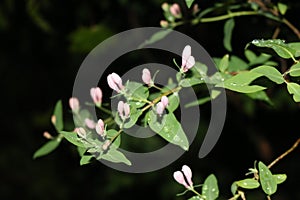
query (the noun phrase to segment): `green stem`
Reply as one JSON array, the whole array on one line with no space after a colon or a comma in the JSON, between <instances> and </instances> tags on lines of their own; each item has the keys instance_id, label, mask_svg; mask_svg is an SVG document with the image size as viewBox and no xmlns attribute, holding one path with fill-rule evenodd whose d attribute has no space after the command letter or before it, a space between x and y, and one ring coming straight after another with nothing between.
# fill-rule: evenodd
<instances>
[{"instance_id":1,"label":"green stem","mask_svg":"<svg viewBox=\"0 0 300 200\"><path fill-rule=\"evenodd\" d=\"M196 194L198 196L203 199L203 196L199 193L193 188L189 189Z\"/></svg>"},{"instance_id":2,"label":"green stem","mask_svg":"<svg viewBox=\"0 0 300 200\"><path fill-rule=\"evenodd\" d=\"M98 108L102 111L110 115L112 115L112 112L109 110L101 106L100 107L96 107Z\"/></svg>"},{"instance_id":3,"label":"green stem","mask_svg":"<svg viewBox=\"0 0 300 200\"><path fill-rule=\"evenodd\" d=\"M202 18L198 19L197 18L198 22L202 22L203 23L219 21L235 17L240 16L258 15L261 15L256 11L238 11L240 12L236 12L228 13L228 14L214 17L206 18ZM193 20L192 23L193 25Z\"/></svg>"},{"instance_id":4,"label":"green stem","mask_svg":"<svg viewBox=\"0 0 300 200\"><path fill-rule=\"evenodd\" d=\"M112 138L111 137L110 144L112 144L115 139L122 133L122 129L120 129L116 135Z\"/></svg>"}]
</instances>

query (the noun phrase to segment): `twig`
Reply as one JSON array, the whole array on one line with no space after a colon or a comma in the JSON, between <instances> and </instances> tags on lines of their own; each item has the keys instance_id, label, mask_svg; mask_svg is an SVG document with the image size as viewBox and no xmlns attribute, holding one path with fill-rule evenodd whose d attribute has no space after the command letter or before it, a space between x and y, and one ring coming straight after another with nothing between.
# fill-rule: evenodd
<instances>
[{"instance_id":1,"label":"twig","mask_svg":"<svg viewBox=\"0 0 300 200\"><path fill-rule=\"evenodd\" d=\"M270 168L274 165L279 161L282 159L294 150L296 149L300 142L300 138L298 138L298 140L294 143L292 147L285 152L274 160L273 162L268 165L268 168Z\"/></svg>"},{"instance_id":2,"label":"twig","mask_svg":"<svg viewBox=\"0 0 300 200\"><path fill-rule=\"evenodd\" d=\"M297 36L300 40L300 31L290 22L288 20L284 18L282 21L282 22L288 26Z\"/></svg>"}]
</instances>

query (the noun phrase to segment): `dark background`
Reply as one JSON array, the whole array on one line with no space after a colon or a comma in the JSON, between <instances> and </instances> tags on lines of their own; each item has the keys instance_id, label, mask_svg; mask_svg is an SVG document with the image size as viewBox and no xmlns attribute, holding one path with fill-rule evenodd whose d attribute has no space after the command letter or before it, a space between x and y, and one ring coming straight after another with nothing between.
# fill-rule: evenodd
<instances>
[{"instance_id":1,"label":"dark background","mask_svg":"<svg viewBox=\"0 0 300 200\"><path fill-rule=\"evenodd\" d=\"M33 161L32 155L46 140L41 134L46 130L55 134L50 122L51 113L56 101L62 98L65 108L65 118L69 124L71 118L67 107L74 80L81 63L90 50L101 41L114 34L136 27L159 26L159 22L163 17L160 5L164 2L160 0L107 0L73 1L49 0L33 1L3 0L0 4L0 72L2 98L1 118L0 185L0 199L72 199L76 198L93 199L182 199L175 194L184 191L182 187L173 180L172 173L186 163L194 171L194 183L201 183L209 174L214 173L218 179L222 198L231 198L230 187L232 182L243 178L248 169L253 166L254 159L269 163L290 147L299 136L299 104L294 103L284 87L274 87L268 92L274 102L273 107L261 102L255 102L242 95L228 92L228 110L224 130L215 148L205 159L199 159L197 155L201 142L201 136L192 145L191 150L174 163L167 167L158 171L145 174L129 174L113 170L97 162L80 167L76 149L65 141L60 145L56 151L45 157ZM234 53L242 56L244 45L253 39L270 38L274 29L274 23L261 17L244 17L236 20L236 27L233 36ZM277 194L271 199L300 199L299 183L300 177L300 170L299 148L272 168L274 173L286 173L288 177L287 181L279 186ZM176 29L196 39L213 56L223 56L226 52L222 46L223 32L223 22L193 26L186 25ZM289 1L287 3L291 9L287 17L299 28L299 16L300 3ZM205 133L209 118L209 104L201 108L204 116L201 122L200 133ZM298 41L290 30L283 28L279 37L291 41ZM246 199L265 199L260 192L256 193L249 191ZM200 1L200 6L206 7L217 1ZM182 1L181 5L186 9ZM163 58L155 58L159 61ZM129 59L127 65L131 65Z\"/></svg>"}]
</instances>

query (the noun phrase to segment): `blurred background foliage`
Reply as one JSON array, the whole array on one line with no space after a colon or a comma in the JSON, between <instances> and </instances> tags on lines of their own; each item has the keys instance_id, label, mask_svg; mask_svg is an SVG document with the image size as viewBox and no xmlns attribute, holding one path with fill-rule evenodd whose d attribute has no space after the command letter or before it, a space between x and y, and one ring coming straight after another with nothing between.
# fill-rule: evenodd
<instances>
[{"instance_id":1,"label":"blurred background foliage","mask_svg":"<svg viewBox=\"0 0 300 200\"><path fill-rule=\"evenodd\" d=\"M163 17L161 9L162 0L102 0L74 1L46 0L1 0L0 5L0 68L2 99L1 119L2 141L0 156L0 199L72 199L76 198L97 199L183 199L175 196L184 189L173 180L172 173L184 164L189 165L194 172L194 182L201 182L211 173L215 173L219 181L221 193L226 197L230 197L230 185L233 181L243 178L248 168L252 167L255 159L269 163L289 147L299 136L299 105L295 104L285 90L279 87L274 88L268 92L275 106L251 100L245 96L228 92L228 109L225 127L220 139L213 151L205 159L198 159L197 154L209 122L210 104L201 107L200 133L188 152L172 165L158 171L145 174L129 174L113 170L97 162L83 167L79 167L79 158L74 147L65 142L52 154L37 160L32 160L33 152L47 140L41 136L45 130L54 131L50 124L50 117L56 101L62 97L65 106L71 95L73 82L81 63L90 50L102 41L112 35L132 28L148 26L159 26L159 22ZM242 56L245 44L253 39L260 38L271 38L275 23L260 17L244 17L238 19L233 37L233 45L234 53ZM202 24L192 27L187 25L176 28L197 40L213 56L222 56L227 52L221 46L223 38L223 21L210 24ZM273 199L300 199L299 183L300 177L300 167L299 148L273 168L274 173L286 173L289 177L284 184L279 186L279 190ZM291 10L286 15L297 27L300 27L299 16L300 3L296 1L285 1ZM287 29L283 29L279 37L290 42L298 39ZM218 1L205 0L197 2L200 8L207 7ZM247 199L263 199L262 193L250 193ZM133 63L128 58L124 66L129 66ZM187 12L184 2L180 1L183 11ZM64 115L70 121L70 116ZM67 114L68 108L64 107Z\"/></svg>"}]
</instances>

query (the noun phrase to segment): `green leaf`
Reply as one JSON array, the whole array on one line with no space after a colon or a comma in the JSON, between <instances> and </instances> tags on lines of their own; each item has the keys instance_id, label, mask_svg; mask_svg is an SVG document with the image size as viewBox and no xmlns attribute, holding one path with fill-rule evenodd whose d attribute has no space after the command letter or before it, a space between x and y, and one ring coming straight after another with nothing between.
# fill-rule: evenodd
<instances>
[{"instance_id":1,"label":"green leaf","mask_svg":"<svg viewBox=\"0 0 300 200\"><path fill-rule=\"evenodd\" d=\"M229 66L227 71L231 72L235 72L242 71L248 69L249 66L248 65L245 61L240 58L236 56L231 56L229 62Z\"/></svg>"},{"instance_id":2,"label":"green leaf","mask_svg":"<svg viewBox=\"0 0 300 200\"><path fill-rule=\"evenodd\" d=\"M275 179L277 184L281 184L282 183L287 179L287 175L285 174L276 174L274 175L273 175Z\"/></svg>"},{"instance_id":3,"label":"green leaf","mask_svg":"<svg viewBox=\"0 0 300 200\"><path fill-rule=\"evenodd\" d=\"M287 44L296 51L294 55L296 56L294 57L299 57L300 55L300 42L296 42L292 43Z\"/></svg>"},{"instance_id":4,"label":"green leaf","mask_svg":"<svg viewBox=\"0 0 300 200\"><path fill-rule=\"evenodd\" d=\"M88 110L84 109L83 109L81 110L80 110L78 115L73 115L74 117L74 123L76 127L84 127L86 126L85 121L86 117L87 118L91 119L92 118L90 112Z\"/></svg>"},{"instance_id":5,"label":"green leaf","mask_svg":"<svg viewBox=\"0 0 300 200\"><path fill-rule=\"evenodd\" d=\"M65 138L71 143L77 146L81 147L85 147L84 143L79 139L81 138L78 138L76 133L74 132L60 131L59 133L63 135L64 137Z\"/></svg>"},{"instance_id":6,"label":"green leaf","mask_svg":"<svg viewBox=\"0 0 300 200\"><path fill-rule=\"evenodd\" d=\"M52 122L58 132L62 130L63 130L63 114L62 101L60 100L56 103L54 111L53 116L55 116L55 122L54 124L52 120Z\"/></svg>"},{"instance_id":7,"label":"green leaf","mask_svg":"<svg viewBox=\"0 0 300 200\"><path fill-rule=\"evenodd\" d=\"M286 12L288 7L286 6L288 5L279 2L278 5L278 9L281 15L285 15Z\"/></svg>"},{"instance_id":8,"label":"green leaf","mask_svg":"<svg viewBox=\"0 0 300 200\"><path fill-rule=\"evenodd\" d=\"M34 153L33 158L34 159L39 158L37 157L41 157L50 153L56 149L60 143L61 139L53 139L49 141L41 147Z\"/></svg>"},{"instance_id":9,"label":"green leaf","mask_svg":"<svg viewBox=\"0 0 300 200\"><path fill-rule=\"evenodd\" d=\"M91 159L95 156L89 155L83 155L81 158L80 163L81 167L83 165L89 164L91 161Z\"/></svg>"},{"instance_id":10,"label":"green leaf","mask_svg":"<svg viewBox=\"0 0 300 200\"><path fill-rule=\"evenodd\" d=\"M277 183L275 177L274 177L269 169L264 163L260 162L259 161L258 165L260 181L263 190L267 195L271 195L275 193L277 189Z\"/></svg>"},{"instance_id":11,"label":"green leaf","mask_svg":"<svg viewBox=\"0 0 300 200\"><path fill-rule=\"evenodd\" d=\"M109 129L111 130L106 131L107 137L110 139L114 138L118 133L119 132L113 129ZM119 136L114 140L112 145L113 145L118 148L120 145L121 141L121 137Z\"/></svg>"},{"instance_id":12,"label":"green leaf","mask_svg":"<svg viewBox=\"0 0 300 200\"><path fill-rule=\"evenodd\" d=\"M223 44L226 49L231 52L232 50L231 42L233 29L235 25L235 23L234 18L232 18L228 19L225 23L224 28L224 35Z\"/></svg>"},{"instance_id":13,"label":"green leaf","mask_svg":"<svg viewBox=\"0 0 300 200\"><path fill-rule=\"evenodd\" d=\"M160 31L159 31L155 33L147 40L138 47L138 48L142 48L146 46L147 45L149 45L159 41L166 37L166 36L172 32L172 29L165 29Z\"/></svg>"},{"instance_id":14,"label":"green leaf","mask_svg":"<svg viewBox=\"0 0 300 200\"><path fill-rule=\"evenodd\" d=\"M203 78L207 76L207 73L208 69L206 65L202 63L198 62L196 62L194 66L190 69L195 77Z\"/></svg>"},{"instance_id":15,"label":"green leaf","mask_svg":"<svg viewBox=\"0 0 300 200\"><path fill-rule=\"evenodd\" d=\"M291 76L295 77L300 76L300 62L297 63L290 68L289 72L290 76Z\"/></svg>"},{"instance_id":16,"label":"green leaf","mask_svg":"<svg viewBox=\"0 0 300 200\"><path fill-rule=\"evenodd\" d=\"M181 80L179 84L181 87L189 87L203 83L204 83L203 78L192 77L190 78L186 78Z\"/></svg>"},{"instance_id":17,"label":"green leaf","mask_svg":"<svg viewBox=\"0 0 300 200\"><path fill-rule=\"evenodd\" d=\"M185 0L187 7L190 8L194 1L195 0Z\"/></svg>"},{"instance_id":18,"label":"green leaf","mask_svg":"<svg viewBox=\"0 0 300 200\"><path fill-rule=\"evenodd\" d=\"M83 156L87 149L86 148L77 146L77 150L81 158Z\"/></svg>"},{"instance_id":19,"label":"green leaf","mask_svg":"<svg viewBox=\"0 0 300 200\"><path fill-rule=\"evenodd\" d=\"M225 72L227 69L229 65L229 55L227 54L224 56L223 57L220 62L218 67L221 72Z\"/></svg>"},{"instance_id":20,"label":"green leaf","mask_svg":"<svg viewBox=\"0 0 300 200\"><path fill-rule=\"evenodd\" d=\"M260 185L258 181L254 179L248 178L247 179L241 180L236 182L237 185L242 188L249 189L254 189L259 187Z\"/></svg>"},{"instance_id":21,"label":"green leaf","mask_svg":"<svg viewBox=\"0 0 300 200\"><path fill-rule=\"evenodd\" d=\"M111 162L118 163L124 163L130 166L131 164L131 162L127 159L123 153L114 148L111 148L114 146L111 146L111 147L108 151L107 153L103 154L99 157L97 158L99 159L103 159Z\"/></svg>"},{"instance_id":22,"label":"green leaf","mask_svg":"<svg viewBox=\"0 0 300 200\"><path fill-rule=\"evenodd\" d=\"M178 93L174 93L168 97L169 102L169 106L168 104L167 108L169 112L174 112L178 107L180 103Z\"/></svg>"},{"instance_id":23,"label":"green leaf","mask_svg":"<svg viewBox=\"0 0 300 200\"><path fill-rule=\"evenodd\" d=\"M289 93L293 95L293 98L295 102L300 102L300 85L296 83L288 82L287 83L287 89Z\"/></svg>"},{"instance_id":24,"label":"green leaf","mask_svg":"<svg viewBox=\"0 0 300 200\"><path fill-rule=\"evenodd\" d=\"M237 191L238 187L237 183L235 182L233 182L231 186L231 189L232 195L235 195Z\"/></svg>"},{"instance_id":25,"label":"green leaf","mask_svg":"<svg viewBox=\"0 0 300 200\"><path fill-rule=\"evenodd\" d=\"M148 123L151 129L158 134L167 141L173 144L180 146L183 150L188 150L189 146L189 143L185 134L180 124L173 113L169 113L162 116L161 122L158 121L157 116L152 110L149 113L149 118Z\"/></svg>"},{"instance_id":26,"label":"green leaf","mask_svg":"<svg viewBox=\"0 0 300 200\"><path fill-rule=\"evenodd\" d=\"M249 84L254 80L263 75L254 72L248 71L247 72L243 72L236 75L226 80L222 83L217 84L216 87L223 87L230 90L242 93L252 93L260 91L265 89L265 87L253 85L247 85Z\"/></svg>"},{"instance_id":27,"label":"green leaf","mask_svg":"<svg viewBox=\"0 0 300 200\"><path fill-rule=\"evenodd\" d=\"M124 128L126 129L130 128L135 125L138 119L142 114L143 113L142 110L137 110L135 111L130 113L130 120L124 124Z\"/></svg>"},{"instance_id":28,"label":"green leaf","mask_svg":"<svg viewBox=\"0 0 300 200\"><path fill-rule=\"evenodd\" d=\"M281 73L275 68L271 66L263 65L258 67L257 67L251 70L251 71L256 73L261 74L264 76L265 76L272 81L278 84L280 84L284 83L285 80L284 79Z\"/></svg>"},{"instance_id":29,"label":"green leaf","mask_svg":"<svg viewBox=\"0 0 300 200\"><path fill-rule=\"evenodd\" d=\"M244 53L245 53L245 57L247 58L250 63L256 60L257 58L256 54L252 51L247 49L246 49Z\"/></svg>"},{"instance_id":30,"label":"green leaf","mask_svg":"<svg viewBox=\"0 0 300 200\"><path fill-rule=\"evenodd\" d=\"M185 108L189 108L195 106L201 105L206 103L212 100L211 99L210 97L203 97L205 98L201 98L195 101L189 103L185 105Z\"/></svg>"},{"instance_id":31,"label":"green leaf","mask_svg":"<svg viewBox=\"0 0 300 200\"><path fill-rule=\"evenodd\" d=\"M202 199L198 196L194 196L188 199L189 200L200 200Z\"/></svg>"},{"instance_id":32,"label":"green leaf","mask_svg":"<svg viewBox=\"0 0 300 200\"><path fill-rule=\"evenodd\" d=\"M260 40L256 40L258 39L254 40L250 43L258 47L262 47L269 48L273 49L279 56L286 59L291 58L294 60L295 60L294 55L296 53L295 49L292 48L282 40L278 39Z\"/></svg>"},{"instance_id":33,"label":"green leaf","mask_svg":"<svg viewBox=\"0 0 300 200\"><path fill-rule=\"evenodd\" d=\"M273 105L272 101L270 100L265 91L257 91L259 92L249 93L246 95L255 100L259 100L264 101L271 105Z\"/></svg>"},{"instance_id":34,"label":"green leaf","mask_svg":"<svg viewBox=\"0 0 300 200\"><path fill-rule=\"evenodd\" d=\"M149 91L147 87L143 86L143 84L135 82L127 82L126 86L127 92L126 92L128 96L127 98L130 104L131 105L136 108L139 108L145 105L145 102L141 101L143 100L147 100L147 99L149 95Z\"/></svg>"},{"instance_id":35,"label":"green leaf","mask_svg":"<svg viewBox=\"0 0 300 200\"><path fill-rule=\"evenodd\" d=\"M215 175L212 174L208 176L204 182L203 186L202 187L202 192L203 198L204 196L206 200L213 200L217 199L219 195L219 191L217 183L217 179L216 179Z\"/></svg>"},{"instance_id":36,"label":"green leaf","mask_svg":"<svg viewBox=\"0 0 300 200\"><path fill-rule=\"evenodd\" d=\"M251 66L261 64L267 64L267 61L273 56L263 53L260 54L260 55L253 60L250 61L249 66ZM248 51L250 50L245 50ZM270 63L269 65L271 65ZM272 65L274 65L273 63Z\"/></svg>"}]
</instances>

